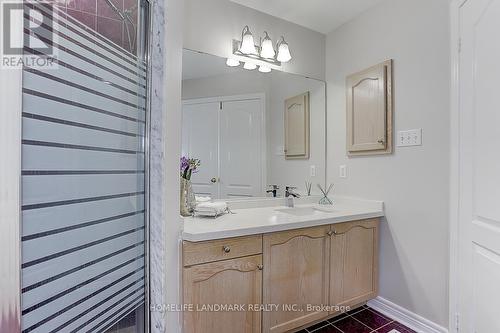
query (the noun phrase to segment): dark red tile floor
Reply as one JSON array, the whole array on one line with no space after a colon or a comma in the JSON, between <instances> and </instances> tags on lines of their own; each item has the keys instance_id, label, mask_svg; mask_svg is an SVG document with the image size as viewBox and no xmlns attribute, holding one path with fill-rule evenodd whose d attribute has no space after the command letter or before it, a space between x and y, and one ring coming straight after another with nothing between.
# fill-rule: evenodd
<instances>
[{"instance_id":1,"label":"dark red tile floor","mask_svg":"<svg viewBox=\"0 0 500 333\"><path fill-rule=\"evenodd\" d=\"M301 331L298 333L380 333L417 333L413 330L406 327L402 324L389 318L365 305L364 306L323 322L316 324Z\"/></svg>"}]
</instances>

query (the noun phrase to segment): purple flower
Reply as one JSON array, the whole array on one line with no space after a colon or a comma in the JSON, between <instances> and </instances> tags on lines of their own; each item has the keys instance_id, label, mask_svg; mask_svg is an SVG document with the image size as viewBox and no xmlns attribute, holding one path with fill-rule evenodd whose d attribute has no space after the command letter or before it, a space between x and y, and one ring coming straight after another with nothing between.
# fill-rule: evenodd
<instances>
[{"instance_id":1,"label":"purple flower","mask_svg":"<svg viewBox=\"0 0 500 333\"><path fill-rule=\"evenodd\" d=\"M181 158L180 165L181 177L190 180L192 173L194 173L198 172L198 168L201 164L201 163L200 159L188 158L184 156Z\"/></svg>"},{"instance_id":2,"label":"purple flower","mask_svg":"<svg viewBox=\"0 0 500 333\"><path fill-rule=\"evenodd\" d=\"M187 157L183 156L180 161L181 162L180 164L180 168L181 172L184 172L187 167L189 166L189 159Z\"/></svg>"}]
</instances>

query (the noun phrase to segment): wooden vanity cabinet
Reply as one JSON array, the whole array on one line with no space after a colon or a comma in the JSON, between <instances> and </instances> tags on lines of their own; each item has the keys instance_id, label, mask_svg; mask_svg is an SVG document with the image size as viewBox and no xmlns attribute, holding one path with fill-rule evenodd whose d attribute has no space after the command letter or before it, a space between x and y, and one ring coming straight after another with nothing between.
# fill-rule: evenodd
<instances>
[{"instance_id":1,"label":"wooden vanity cabinet","mask_svg":"<svg viewBox=\"0 0 500 333\"><path fill-rule=\"evenodd\" d=\"M322 306L328 304L329 270L330 236L329 237L330 226L323 226L273 233L264 235L263 240L264 266L263 304L275 304L279 306L277 311L263 312L263 332L286 332L323 318L329 314L321 311L307 311L307 304Z\"/></svg>"},{"instance_id":2,"label":"wooden vanity cabinet","mask_svg":"<svg viewBox=\"0 0 500 333\"><path fill-rule=\"evenodd\" d=\"M270 332L274 333L294 331L335 315L335 306L356 306L376 297L378 290L378 238L379 218L277 232L260 235L208 241L183 243L183 276L184 304L192 304L195 311L184 311L184 333L205 333L236 332L249 333ZM261 305L266 311L201 311L201 307L216 304L257 306ZM308 309L308 304L316 307Z\"/></svg>"},{"instance_id":3,"label":"wooden vanity cabinet","mask_svg":"<svg viewBox=\"0 0 500 333\"><path fill-rule=\"evenodd\" d=\"M246 311L250 305L256 308L262 303L262 235L245 237L195 243L189 242L184 242L183 247L184 262L183 277L183 304L192 305L192 309L184 311L184 333L232 333L236 332L249 333L261 333L261 311ZM229 306L225 309L210 309L210 307L220 305ZM235 305L245 305L245 309L235 307Z\"/></svg>"},{"instance_id":4,"label":"wooden vanity cabinet","mask_svg":"<svg viewBox=\"0 0 500 333\"><path fill-rule=\"evenodd\" d=\"M379 218L336 224L332 225L330 268L330 304L338 306L354 306L376 297L378 292L378 236Z\"/></svg>"}]
</instances>

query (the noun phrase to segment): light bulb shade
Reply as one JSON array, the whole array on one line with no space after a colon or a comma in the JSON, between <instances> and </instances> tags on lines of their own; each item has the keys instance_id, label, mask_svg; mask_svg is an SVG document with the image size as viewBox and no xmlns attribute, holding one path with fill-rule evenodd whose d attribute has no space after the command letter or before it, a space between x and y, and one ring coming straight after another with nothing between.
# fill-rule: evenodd
<instances>
[{"instance_id":1,"label":"light bulb shade","mask_svg":"<svg viewBox=\"0 0 500 333\"><path fill-rule=\"evenodd\" d=\"M259 66L259 72L266 73L267 73L271 72L271 68L266 66L261 66L263 65Z\"/></svg>"},{"instance_id":2,"label":"light bulb shade","mask_svg":"<svg viewBox=\"0 0 500 333\"><path fill-rule=\"evenodd\" d=\"M275 57L275 52L272 41L267 32L265 32L265 36L261 44L261 49L260 56L264 58L271 59Z\"/></svg>"},{"instance_id":3,"label":"light bulb shade","mask_svg":"<svg viewBox=\"0 0 500 333\"><path fill-rule=\"evenodd\" d=\"M257 49L256 49L253 36L249 30L248 26L247 26L243 29L242 36L242 41L239 50L241 53L246 54L254 55L258 54Z\"/></svg>"},{"instance_id":4,"label":"light bulb shade","mask_svg":"<svg viewBox=\"0 0 500 333\"><path fill-rule=\"evenodd\" d=\"M257 65L253 63L245 62L243 68L248 70L252 70L256 69Z\"/></svg>"},{"instance_id":5,"label":"light bulb shade","mask_svg":"<svg viewBox=\"0 0 500 333\"><path fill-rule=\"evenodd\" d=\"M292 58L290 53L288 44L283 40L279 43L279 44L277 60L281 62L285 63L291 60L291 58Z\"/></svg>"},{"instance_id":6,"label":"light bulb shade","mask_svg":"<svg viewBox=\"0 0 500 333\"><path fill-rule=\"evenodd\" d=\"M233 58L227 58L226 65L230 67L235 67L240 65L240 61L237 60Z\"/></svg>"}]
</instances>

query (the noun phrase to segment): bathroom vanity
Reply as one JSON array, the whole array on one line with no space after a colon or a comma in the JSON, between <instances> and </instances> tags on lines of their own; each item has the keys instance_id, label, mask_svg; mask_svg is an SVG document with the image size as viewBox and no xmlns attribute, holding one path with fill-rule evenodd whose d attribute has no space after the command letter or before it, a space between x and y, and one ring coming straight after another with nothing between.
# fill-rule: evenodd
<instances>
[{"instance_id":1,"label":"bathroom vanity","mask_svg":"<svg viewBox=\"0 0 500 333\"><path fill-rule=\"evenodd\" d=\"M332 208L309 203L297 205L293 209L273 205L273 200L264 207L232 209L235 214L228 214L217 219L197 218L185 218L183 237L183 278L184 304L192 307L184 313L184 332L293 332L314 323L339 314L348 307L356 307L377 296L378 280L378 236L379 220L383 213L383 203L377 202L339 199Z\"/></svg>"},{"instance_id":2,"label":"bathroom vanity","mask_svg":"<svg viewBox=\"0 0 500 333\"><path fill-rule=\"evenodd\" d=\"M200 52L183 50L183 105L182 156L201 159L201 166L191 178L196 196L227 201L232 213L215 218L184 217L182 254L184 333L294 332L362 304L378 295L378 236L379 220L383 213L382 202L335 198L335 205L319 205L321 192L328 187L326 173L326 82L275 70L265 73L227 66L226 59Z\"/></svg>"}]
</instances>

